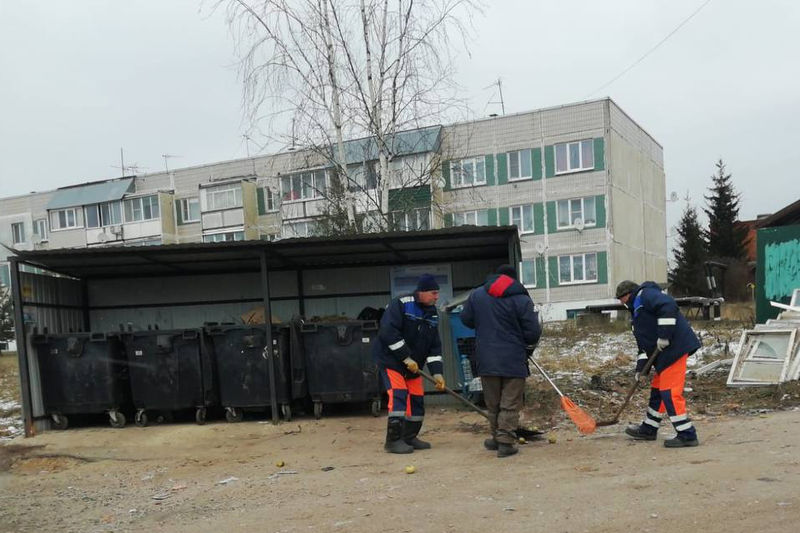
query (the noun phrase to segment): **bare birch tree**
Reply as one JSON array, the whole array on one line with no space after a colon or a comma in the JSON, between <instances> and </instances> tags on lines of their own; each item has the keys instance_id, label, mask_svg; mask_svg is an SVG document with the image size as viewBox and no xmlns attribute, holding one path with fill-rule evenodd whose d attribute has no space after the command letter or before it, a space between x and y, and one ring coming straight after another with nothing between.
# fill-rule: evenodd
<instances>
[{"instance_id":1,"label":"bare birch tree","mask_svg":"<svg viewBox=\"0 0 800 533\"><path fill-rule=\"evenodd\" d=\"M332 234L391 229L392 221L388 208L388 189L428 185L440 157L415 166L413 172L394 160L414 147L397 145L400 132L465 117L467 106L454 79L454 52L466 47L473 14L480 8L476 0L222 0L216 4L225 8L239 56L246 119L254 133L262 135L268 144L311 151L329 168L330 181L317 194L325 199L323 233ZM347 141L363 137L361 144ZM378 168L367 168L374 160Z\"/></svg>"}]
</instances>

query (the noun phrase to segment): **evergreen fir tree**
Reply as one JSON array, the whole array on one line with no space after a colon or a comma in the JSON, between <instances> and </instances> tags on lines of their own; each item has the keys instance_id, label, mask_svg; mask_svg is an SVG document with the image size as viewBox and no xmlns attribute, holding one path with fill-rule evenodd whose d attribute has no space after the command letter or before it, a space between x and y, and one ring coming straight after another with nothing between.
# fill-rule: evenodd
<instances>
[{"instance_id":1,"label":"evergreen fir tree","mask_svg":"<svg viewBox=\"0 0 800 533\"><path fill-rule=\"evenodd\" d=\"M712 176L713 185L709 190L711 194L705 197L708 206L704 211L709 220L708 227L704 234L706 242L706 247L709 257L720 259L724 258L743 259L746 254L747 229L737 225L740 199L740 195L736 193L731 182L731 174L726 173L724 162L720 159L716 164L717 173Z\"/></svg>"},{"instance_id":2,"label":"evergreen fir tree","mask_svg":"<svg viewBox=\"0 0 800 533\"><path fill-rule=\"evenodd\" d=\"M13 308L10 290L0 283L0 342L7 342L13 340L15 336L13 317Z\"/></svg>"},{"instance_id":3,"label":"evergreen fir tree","mask_svg":"<svg viewBox=\"0 0 800 533\"><path fill-rule=\"evenodd\" d=\"M707 256L703 231L700 225L696 209L688 204L677 227L677 245L673 252L674 258L674 268L669 271L668 276L672 293L679 296L695 296L707 294L707 288L703 268L703 264Z\"/></svg>"}]
</instances>

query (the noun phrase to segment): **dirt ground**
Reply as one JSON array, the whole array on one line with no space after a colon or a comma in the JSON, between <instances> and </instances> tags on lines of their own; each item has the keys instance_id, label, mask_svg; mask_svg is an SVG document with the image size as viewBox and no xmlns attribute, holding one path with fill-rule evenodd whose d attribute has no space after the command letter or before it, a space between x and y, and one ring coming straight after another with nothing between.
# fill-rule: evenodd
<instances>
[{"instance_id":1,"label":"dirt ground","mask_svg":"<svg viewBox=\"0 0 800 533\"><path fill-rule=\"evenodd\" d=\"M202 426L186 423L112 429L104 425L49 432L27 439L17 437L0 443L0 532L104 532L147 531L174 533L233 531L302 532L311 531L384 532L650 532L692 529L709 533L796 532L800 511L800 383L748 389L727 388L725 369L699 377L688 376L686 396L702 442L700 448L667 450L661 442L674 434L670 428L662 429L658 442L631 442L622 433L626 422L639 421L647 393L639 392L619 425L601 428L591 436L580 436L560 409L557 396L537 374L528 379L523 425L547 431L543 438L520 445L520 454L501 460L482 448L487 424L478 414L429 401L423 437L435 447L403 457L382 452L386 417L374 418L359 410L330 410L319 421L307 416L276 425L253 418L238 424L215 422ZM607 418L620 405L631 376L630 335L622 324L598 329L549 328L537 356L569 396L597 419ZM723 322L703 324L704 351L698 365L731 356L743 325ZM13 397L14 366L5 355L0 366L0 399ZM411 464L417 470L411 475L404 471Z\"/></svg>"}]
</instances>

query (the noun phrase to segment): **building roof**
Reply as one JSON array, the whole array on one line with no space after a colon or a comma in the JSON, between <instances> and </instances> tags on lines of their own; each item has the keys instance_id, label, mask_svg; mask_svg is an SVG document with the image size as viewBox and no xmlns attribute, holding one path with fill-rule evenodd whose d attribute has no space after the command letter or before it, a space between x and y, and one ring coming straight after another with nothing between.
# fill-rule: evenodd
<instances>
[{"instance_id":1,"label":"building roof","mask_svg":"<svg viewBox=\"0 0 800 533\"><path fill-rule=\"evenodd\" d=\"M416 232L395 232L337 237L288 239L274 242L252 241L177 244L154 246L123 246L27 251L14 251L19 261L57 273L81 279L118 278L259 271L264 253L269 270L295 270L299 269L411 264L493 259L504 262L511 260L518 261L521 254L517 230L515 226L492 227L461 226L462 227Z\"/></svg>"},{"instance_id":2,"label":"building roof","mask_svg":"<svg viewBox=\"0 0 800 533\"><path fill-rule=\"evenodd\" d=\"M134 178L131 177L67 187L56 190L47 206L48 210L94 204L122 199L125 194L132 191Z\"/></svg>"},{"instance_id":3,"label":"building roof","mask_svg":"<svg viewBox=\"0 0 800 533\"><path fill-rule=\"evenodd\" d=\"M399 156L430 152L438 150L441 139L442 126L432 126L424 128L399 132L394 135L388 137L386 141L392 154ZM377 138L373 137L364 138L345 142L345 149L347 164L352 164L375 160L379 157Z\"/></svg>"},{"instance_id":4,"label":"building roof","mask_svg":"<svg viewBox=\"0 0 800 533\"><path fill-rule=\"evenodd\" d=\"M800 224L800 199L799 199L773 214L757 221L758 228L762 228Z\"/></svg>"}]
</instances>

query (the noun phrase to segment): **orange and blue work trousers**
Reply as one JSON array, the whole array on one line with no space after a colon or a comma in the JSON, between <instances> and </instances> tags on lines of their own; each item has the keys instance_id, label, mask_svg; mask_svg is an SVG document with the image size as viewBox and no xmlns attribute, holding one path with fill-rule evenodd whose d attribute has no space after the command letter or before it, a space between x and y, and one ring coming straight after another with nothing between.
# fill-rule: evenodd
<instances>
[{"instance_id":1,"label":"orange and blue work trousers","mask_svg":"<svg viewBox=\"0 0 800 533\"><path fill-rule=\"evenodd\" d=\"M669 366L654 375L651 384L651 392L646 415L643 423L653 433L659 429L664 414L667 414L679 437L688 440L696 439L696 431L687 413L685 399L683 395L688 354L684 354L682 357Z\"/></svg>"},{"instance_id":2,"label":"orange and blue work trousers","mask_svg":"<svg viewBox=\"0 0 800 533\"><path fill-rule=\"evenodd\" d=\"M388 397L388 418L397 418L410 422L418 422L420 426L424 417L424 389L421 375L407 379L402 373L392 369L383 367L380 372Z\"/></svg>"}]
</instances>

